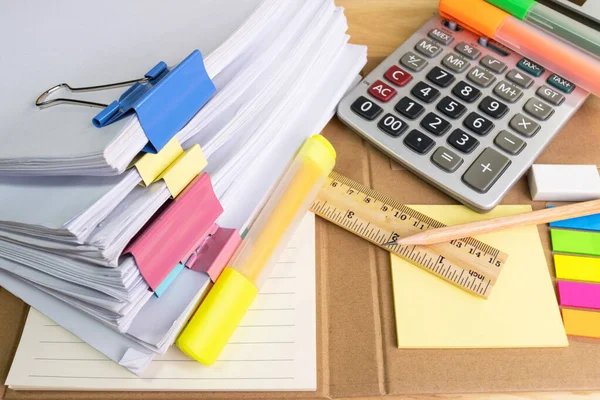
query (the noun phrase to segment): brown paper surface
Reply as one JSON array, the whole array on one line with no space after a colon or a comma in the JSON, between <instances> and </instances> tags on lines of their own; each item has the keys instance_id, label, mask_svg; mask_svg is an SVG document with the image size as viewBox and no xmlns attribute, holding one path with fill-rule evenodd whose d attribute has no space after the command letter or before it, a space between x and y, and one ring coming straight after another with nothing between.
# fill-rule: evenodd
<instances>
[{"instance_id":1,"label":"brown paper surface","mask_svg":"<svg viewBox=\"0 0 600 400\"><path fill-rule=\"evenodd\" d=\"M274 393L164 392L34 392L0 389L0 397L8 399L126 399L251 398L330 398L387 396L411 393L415 394L567 390L600 390L600 341L570 337L570 347L561 349L521 349L401 350L396 347L389 254L340 228L317 218L318 392ZM393 168L388 157L379 152L334 118L323 133L334 145L338 153L337 172L408 204L457 204L455 201L405 170ZM369 45L369 62L364 72L368 72L396 48L435 12L437 0L400 1L394 0L336 0L337 5L345 6L352 42ZM590 98L539 158L540 163L600 164L600 99ZM27 309L22 302L0 288L0 379L4 382L18 343ZM532 203L524 177L504 199L503 204L533 204L534 208L544 208L544 202ZM553 271L547 227L539 227L552 275Z\"/></svg>"}]
</instances>

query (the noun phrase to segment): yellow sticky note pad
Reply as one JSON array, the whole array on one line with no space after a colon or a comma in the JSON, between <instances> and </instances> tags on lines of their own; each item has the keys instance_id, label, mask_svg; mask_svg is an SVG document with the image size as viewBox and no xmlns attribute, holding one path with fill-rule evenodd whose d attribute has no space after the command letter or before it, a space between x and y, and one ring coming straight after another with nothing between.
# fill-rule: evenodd
<instances>
[{"instance_id":1,"label":"yellow sticky note pad","mask_svg":"<svg viewBox=\"0 0 600 400\"><path fill-rule=\"evenodd\" d=\"M554 260L556 276L559 279L581 281L600 283L600 258L554 254Z\"/></svg>"},{"instance_id":2,"label":"yellow sticky note pad","mask_svg":"<svg viewBox=\"0 0 600 400\"><path fill-rule=\"evenodd\" d=\"M537 227L533 226L483 235L477 238L509 255L488 300L483 299L468 293L422 269L393 255L391 260L398 347L403 348L508 348L537 347L566 347L568 343ZM418 211L449 225L457 224L532 211L530 206L498 206L488 214L478 214L462 206L410 206Z\"/></svg>"}]
</instances>

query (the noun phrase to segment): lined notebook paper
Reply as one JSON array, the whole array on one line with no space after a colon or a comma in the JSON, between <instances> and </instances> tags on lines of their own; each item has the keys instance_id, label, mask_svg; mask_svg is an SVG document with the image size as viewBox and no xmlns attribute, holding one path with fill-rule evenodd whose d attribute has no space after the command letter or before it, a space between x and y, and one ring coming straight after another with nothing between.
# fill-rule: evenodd
<instances>
[{"instance_id":1,"label":"lined notebook paper","mask_svg":"<svg viewBox=\"0 0 600 400\"><path fill-rule=\"evenodd\" d=\"M274 271L218 361L211 367L204 366L186 357L174 346L153 361L141 379L114 363L34 309L30 310L26 325L6 383L13 389L54 390L316 390L316 326L315 239L314 214L308 213L284 252Z\"/></svg>"}]
</instances>

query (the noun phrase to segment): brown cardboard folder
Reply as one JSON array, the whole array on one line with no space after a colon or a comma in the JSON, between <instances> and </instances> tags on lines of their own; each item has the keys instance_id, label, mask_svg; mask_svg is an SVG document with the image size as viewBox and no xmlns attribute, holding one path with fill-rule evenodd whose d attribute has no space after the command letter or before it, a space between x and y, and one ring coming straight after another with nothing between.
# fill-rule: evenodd
<instances>
[{"instance_id":1,"label":"brown cardboard folder","mask_svg":"<svg viewBox=\"0 0 600 400\"><path fill-rule=\"evenodd\" d=\"M600 341L571 337L569 348L539 349L401 350L396 347L389 257L388 253L319 218L317 222L318 392L280 393L174 393L146 392L142 393L20 392L0 388L0 396L9 399L44 398L48 399L133 398L147 399L222 398L242 397L249 398L336 398L360 396L365 397L404 394L568 390L600 390ZM452 204L456 202L404 170L392 170L389 159L373 148L334 118L323 133L331 140L338 152L337 172L408 204ZM369 45L369 63L365 73L380 62L428 19L436 9L436 0L404 1L374 0L337 0L338 5L345 6L353 41ZM590 98L539 159L540 163L600 164L600 99ZM4 382L14 355L26 316L27 306L0 287L0 379ZM531 204L527 183L524 177L504 200L504 204ZM554 275L547 228L540 226L539 231L545 247L550 270ZM534 209L545 205L533 202Z\"/></svg>"}]
</instances>

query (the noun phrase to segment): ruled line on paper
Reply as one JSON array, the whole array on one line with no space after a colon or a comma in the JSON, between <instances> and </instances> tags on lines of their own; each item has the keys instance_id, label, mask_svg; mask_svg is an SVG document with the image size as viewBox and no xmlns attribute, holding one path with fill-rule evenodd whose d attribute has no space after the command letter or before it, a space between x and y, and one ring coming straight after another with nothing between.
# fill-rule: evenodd
<instances>
[{"instance_id":1,"label":"ruled line on paper","mask_svg":"<svg viewBox=\"0 0 600 400\"><path fill-rule=\"evenodd\" d=\"M171 347L164 355L157 356L147 369L142 380L110 360L32 308L26 323L34 329L28 343L21 342L19 347L30 347L22 353L30 358L19 361L20 371L11 371L6 383L13 388L113 390L316 390L316 352L315 255L314 214L308 214L294 240L294 247L286 249L285 260L276 265L274 276L270 277L219 359L213 367L206 367L187 357L175 347Z\"/></svg>"}]
</instances>

